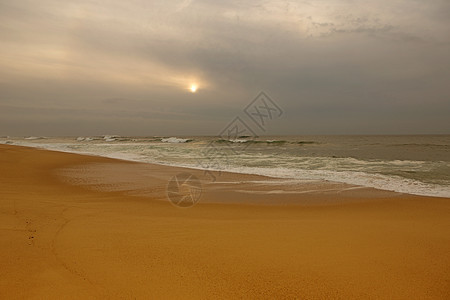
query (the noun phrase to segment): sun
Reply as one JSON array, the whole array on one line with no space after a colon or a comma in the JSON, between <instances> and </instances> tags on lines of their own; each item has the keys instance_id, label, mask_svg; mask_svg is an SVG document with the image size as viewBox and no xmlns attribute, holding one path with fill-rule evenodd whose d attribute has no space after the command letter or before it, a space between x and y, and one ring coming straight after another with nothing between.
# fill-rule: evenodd
<instances>
[{"instance_id":1,"label":"sun","mask_svg":"<svg viewBox=\"0 0 450 300\"><path fill-rule=\"evenodd\" d=\"M196 84L192 84L190 87L190 91L193 93L195 93L197 91L198 87Z\"/></svg>"}]
</instances>

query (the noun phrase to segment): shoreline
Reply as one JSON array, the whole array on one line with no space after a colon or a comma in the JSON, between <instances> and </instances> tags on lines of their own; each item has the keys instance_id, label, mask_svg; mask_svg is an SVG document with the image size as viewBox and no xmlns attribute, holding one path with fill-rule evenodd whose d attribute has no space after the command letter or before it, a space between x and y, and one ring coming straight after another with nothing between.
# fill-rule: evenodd
<instances>
[{"instance_id":1,"label":"shoreline","mask_svg":"<svg viewBox=\"0 0 450 300\"><path fill-rule=\"evenodd\" d=\"M268 298L291 297L314 299L375 299L444 299L450 297L450 259L448 255L450 251L450 203L448 198L414 196L402 194L388 195L370 190L349 190L343 193L325 192L320 193L262 194L235 192L236 186L247 191L265 191L272 189L260 177L229 173L222 174L224 183L205 187L205 201L189 209L177 209L165 199L167 179L184 169L128 162L103 157L89 156L23 147L0 145L0 243L3 247L0 262L0 298L53 298L57 299L136 298ZM85 182L79 186L61 182L60 171L69 169ZM285 205L253 205L252 201L264 198L269 202L277 199L286 201ZM225 204L230 199L246 204ZM302 202L298 205L289 205L291 199ZM321 205L309 205L314 201L322 201ZM256 187L250 181L262 183ZM116 188L103 190L97 187Z\"/></svg>"},{"instance_id":2,"label":"shoreline","mask_svg":"<svg viewBox=\"0 0 450 300\"><path fill-rule=\"evenodd\" d=\"M296 182L299 184L310 182L321 182L333 185L341 185L345 190L345 187L350 188L357 188L371 190L382 193L391 193L394 195L408 195L420 197L450 198L449 196L419 194L411 192L396 191L391 189L385 189L353 183L349 183L344 181L337 181L325 179L299 179L284 177L278 177L270 175L242 172L238 172L231 170L211 170L210 173L217 174L221 174L225 173L245 176L252 176L268 178L280 181L285 181ZM141 164L150 165L163 166L161 167L184 169L198 174L198 171L203 171L204 169L191 166L175 165L167 163L155 162L146 162L136 159L120 157L112 155L102 155L85 152L67 151L59 149L47 149L36 144L36 146L24 146L20 145L0 144L1 145L20 147L50 151L95 157L106 158L121 161ZM212 178L203 178L208 182Z\"/></svg>"},{"instance_id":3,"label":"shoreline","mask_svg":"<svg viewBox=\"0 0 450 300\"><path fill-rule=\"evenodd\" d=\"M357 198L361 201L373 199L399 197L403 196L418 197L447 198L443 197L425 196L398 192L357 185L325 180L315 180L309 179L303 180L274 177L264 175L214 170L210 172L215 178L216 182L200 168L196 168L144 162L91 154L50 150L25 146L7 145L15 147L21 147L59 153L64 153L103 159L112 160L111 164L98 164L94 167L83 165L77 165L64 169L57 170L58 179L71 185L73 181L78 182L74 185L83 186L80 182L90 170L89 180L101 181L98 187L88 187L84 184L84 188L106 192L117 191L125 192L129 190L143 190L147 185L142 182L130 186L130 182L124 183L123 178L112 175L125 171L130 178L126 181L139 181L137 174L141 175L146 172L160 172L173 176L179 173L188 172L198 177L206 189L211 188L215 190L219 189L224 192L240 188L239 192L247 194L253 194L258 198L272 198L279 197L295 199L288 201L270 200L262 201L258 200L248 201L242 201L242 197L238 197L239 201L204 201L208 203L241 204L249 204L262 205L266 204L277 205L293 205L298 204L319 205L329 203L330 197L338 200L330 202L353 201ZM275 186L282 189L287 187L287 191L277 189L272 197L270 188ZM302 201L296 201L295 198L303 198L315 199L306 203ZM135 193L134 196L149 197L147 193ZM117 188L102 188L101 185L112 186ZM125 184L129 185L121 189L117 187ZM122 168L113 162L121 162ZM166 176L165 181L169 181L170 177ZM247 189L253 185L254 189Z\"/></svg>"}]
</instances>

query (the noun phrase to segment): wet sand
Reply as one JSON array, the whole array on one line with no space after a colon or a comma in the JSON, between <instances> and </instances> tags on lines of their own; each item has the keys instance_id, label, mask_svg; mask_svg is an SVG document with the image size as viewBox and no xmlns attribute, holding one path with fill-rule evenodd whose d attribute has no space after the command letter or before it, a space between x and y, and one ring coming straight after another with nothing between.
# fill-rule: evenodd
<instances>
[{"instance_id":1,"label":"wet sand","mask_svg":"<svg viewBox=\"0 0 450 300\"><path fill-rule=\"evenodd\" d=\"M291 184L260 176L222 173L215 182L207 179L202 171L138 163L14 146L0 145L0 299L30 298L43 299L118 298L122 299L165 298L262 298L337 299L450 299L450 199L414 196L325 182L308 182ZM174 175L187 171L193 173L204 182L201 200L196 206L186 209L174 207L166 198L167 181Z\"/></svg>"}]
</instances>

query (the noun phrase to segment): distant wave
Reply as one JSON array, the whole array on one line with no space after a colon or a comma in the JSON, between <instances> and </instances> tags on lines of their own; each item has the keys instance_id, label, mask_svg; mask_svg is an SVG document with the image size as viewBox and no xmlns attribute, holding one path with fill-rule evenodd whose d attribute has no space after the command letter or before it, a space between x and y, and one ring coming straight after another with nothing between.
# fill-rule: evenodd
<instances>
[{"instance_id":1,"label":"distant wave","mask_svg":"<svg viewBox=\"0 0 450 300\"><path fill-rule=\"evenodd\" d=\"M287 141L283 140L268 140L264 141L261 142L264 142L268 144L284 144L288 143Z\"/></svg>"},{"instance_id":2,"label":"distant wave","mask_svg":"<svg viewBox=\"0 0 450 300\"><path fill-rule=\"evenodd\" d=\"M284 140L249 140L240 138L238 139L229 139L231 140L223 139L219 139L214 141L217 143L238 143L259 144L278 145L289 144L297 144L301 145L308 144L317 144L317 142L309 141L304 141L292 142Z\"/></svg>"},{"instance_id":3,"label":"distant wave","mask_svg":"<svg viewBox=\"0 0 450 300\"><path fill-rule=\"evenodd\" d=\"M307 144L317 144L317 142L311 141L299 141L294 143L298 144L302 144L300 145Z\"/></svg>"},{"instance_id":4,"label":"distant wave","mask_svg":"<svg viewBox=\"0 0 450 300\"><path fill-rule=\"evenodd\" d=\"M88 137L79 137L75 140L80 141L88 141L86 142L90 141L92 141L95 139Z\"/></svg>"},{"instance_id":5,"label":"distant wave","mask_svg":"<svg viewBox=\"0 0 450 300\"><path fill-rule=\"evenodd\" d=\"M425 147L442 149L447 150L445 149L450 149L450 145L446 144L439 144L421 143L407 143L403 144L393 144L389 146L396 147Z\"/></svg>"},{"instance_id":6,"label":"distant wave","mask_svg":"<svg viewBox=\"0 0 450 300\"><path fill-rule=\"evenodd\" d=\"M227 141L230 141L228 142L235 143L248 143L249 141L250 140L242 139L232 139Z\"/></svg>"},{"instance_id":7,"label":"distant wave","mask_svg":"<svg viewBox=\"0 0 450 300\"><path fill-rule=\"evenodd\" d=\"M250 140L240 138L238 139L220 139L213 141L216 143L239 143L237 144L250 143L254 141Z\"/></svg>"},{"instance_id":8,"label":"distant wave","mask_svg":"<svg viewBox=\"0 0 450 300\"><path fill-rule=\"evenodd\" d=\"M186 143L192 141L192 139L187 139L172 137L168 137L170 138L163 138L162 137L161 142L172 143Z\"/></svg>"},{"instance_id":9,"label":"distant wave","mask_svg":"<svg viewBox=\"0 0 450 300\"><path fill-rule=\"evenodd\" d=\"M115 140L121 136L113 135L106 135L103 137L104 141L109 142L117 141Z\"/></svg>"}]
</instances>

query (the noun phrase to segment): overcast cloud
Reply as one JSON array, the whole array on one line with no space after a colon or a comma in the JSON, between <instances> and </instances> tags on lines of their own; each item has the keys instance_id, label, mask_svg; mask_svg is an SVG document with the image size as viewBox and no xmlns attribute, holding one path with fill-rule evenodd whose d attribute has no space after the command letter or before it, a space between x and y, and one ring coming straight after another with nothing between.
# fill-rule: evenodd
<instances>
[{"instance_id":1,"label":"overcast cloud","mask_svg":"<svg viewBox=\"0 0 450 300\"><path fill-rule=\"evenodd\" d=\"M450 133L450 2L446 0L415 1L395 0L250 1L195 0L175 1L62 1L0 0L0 135L92 135L109 134L132 135L216 135L232 119L263 89L286 111L283 117L270 124L267 134L393 134ZM199 87L197 93L190 93L189 86L195 83Z\"/></svg>"}]
</instances>

